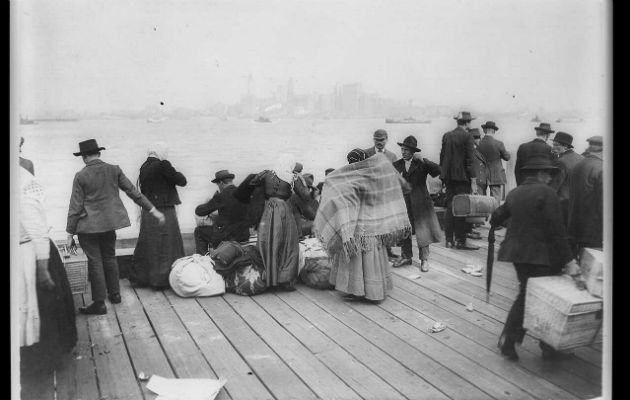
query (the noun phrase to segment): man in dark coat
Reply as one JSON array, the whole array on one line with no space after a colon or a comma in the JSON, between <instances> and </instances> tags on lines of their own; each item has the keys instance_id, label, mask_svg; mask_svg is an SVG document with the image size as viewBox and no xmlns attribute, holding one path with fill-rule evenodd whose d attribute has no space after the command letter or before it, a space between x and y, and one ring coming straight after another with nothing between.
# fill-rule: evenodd
<instances>
[{"instance_id":1,"label":"man in dark coat","mask_svg":"<svg viewBox=\"0 0 630 400\"><path fill-rule=\"evenodd\" d=\"M378 152L383 152L392 163L397 159L396 154L386 149L385 147L388 140L388 134L384 129L379 129L374 132L373 136L374 146L363 150L367 155L368 158L374 155Z\"/></svg>"},{"instance_id":2,"label":"man in dark coat","mask_svg":"<svg viewBox=\"0 0 630 400\"><path fill-rule=\"evenodd\" d=\"M602 136L595 136L587 139L589 144L588 153L574 168L570 176L568 230L570 236L578 251L583 247L603 248L603 160L602 156L603 146Z\"/></svg>"},{"instance_id":3,"label":"man in dark coat","mask_svg":"<svg viewBox=\"0 0 630 400\"><path fill-rule=\"evenodd\" d=\"M67 245L70 249L76 246L73 237L77 233L81 247L88 258L88 270L93 302L90 306L78 308L80 312L86 314L106 314L107 310L104 301L107 292L111 303L121 303L118 266L115 253L116 235L115 230L130 226L130 221L126 210L119 196L119 190L123 190L131 199L158 220L160 224L164 224L165 217L132 183L124 174L118 165L107 164L100 159L101 150L105 147L99 147L95 139L90 139L79 143L80 152L72 153L76 156L82 156L85 167L75 175L67 219Z\"/></svg>"},{"instance_id":4,"label":"man in dark coat","mask_svg":"<svg viewBox=\"0 0 630 400\"><path fill-rule=\"evenodd\" d=\"M422 272L429 271L428 259L429 255L429 244L442 241L442 233L426 183L427 175L434 177L438 176L441 171L439 165L425 158L420 158L417 153L421 151L417 146L417 139L413 136L408 136L402 143L398 143L401 148L402 158L393 163L394 167L411 186L411 193L403 194L412 228L412 234L416 234L416 239L420 254L421 264L420 268ZM393 266L398 267L412 264L413 254L411 236L401 241L401 258L395 261Z\"/></svg>"},{"instance_id":5,"label":"man in dark coat","mask_svg":"<svg viewBox=\"0 0 630 400\"><path fill-rule=\"evenodd\" d=\"M559 168L550 184L557 192L561 205L565 227L568 223L568 208L570 193L569 194L570 184L570 176L572 171L576 164L580 162L585 157L574 152L572 144L573 138L570 134L563 132L557 132L553 139L553 152L557 155L556 164Z\"/></svg>"},{"instance_id":6,"label":"man in dark coat","mask_svg":"<svg viewBox=\"0 0 630 400\"><path fill-rule=\"evenodd\" d=\"M209 247L215 248L223 241L246 241L249 237L249 222L247 205L235 198L232 193L237 189L233 183L234 175L225 170L221 170L215 173L215 178L211 181L217 184L219 189L209 201L196 207L195 212L196 216L207 216L218 210L218 214L212 226L198 226L194 232L197 253L203 255L209 251Z\"/></svg>"},{"instance_id":7,"label":"man in dark coat","mask_svg":"<svg viewBox=\"0 0 630 400\"><path fill-rule=\"evenodd\" d=\"M511 156L505 147L503 142L494 138L494 135L499 128L494 121L488 121L481 126L484 132L484 136L476 149L485 156L487 168L487 181L491 196L497 199L497 204L501 204L503 188L507 182L505 170L501 160L509 161ZM486 194L484 189L483 194Z\"/></svg>"},{"instance_id":8,"label":"man in dark coat","mask_svg":"<svg viewBox=\"0 0 630 400\"><path fill-rule=\"evenodd\" d=\"M487 161L484 155L480 152L478 148L481 141L481 134L478 128L473 128L468 131L473 135L474 145L474 166L476 175L477 191L478 194L484 194L485 196L486 189L488 186L488 172Z\"/></svg>"},{"instance_id":9,"label":"man in dark coat","mask_svg":"<svg viewBox=\"0 0 630 400\"><path fill-rule=\"evenodd\" d=\"M505 223L510 217L505 238L498 253L498 260L510 262L514 264L519 282L519 293L508 314L500 340L501 352L512 360L519 360L514 347L515 343L521 343L526 332L523 327L526 287L528 278L560 274L564 266L569 275L577 277L581 271L571 252L567 235L562 219L559 200L554 189L549 186L553 171L558 170L546 154L539 154L529 158L526 164L521 168L524 178L521 185L512 190L507 196L505 203L494 212L491 219L491 225L495 226ZM543 358L555 356L555 351L548 345L541 341L540 346L543 352Z\"/></svg>"},{"instance_id":10,"label":"man in dark coat","mask_svg":"<svg viewBox=\"0 0 630 400\"><path fill-rule=\"evenodd\" d=\"M553 159L552 148L546 143L551 133L556 132L550 128L550 124L542 122L536 127L534 127L537 137L533 140L520 145L517 151L515 166L514 172L517 186L523 182L524 178L521 168L522 168L530 157L536 154L542 154L546 155L551 159Z\"/></svg>"},{"instance_id":11,"label":"man in dark coat","mask_svg":"<svg viewBox=\"0 0 630 400\"><path fill-rule=\"evenodd\" d=\"M453 217L452 202L454 196L460 194L469 194L477 192L476 177L474 162L474 143L472 135L467 131L473 118L469 112L463 111L453 118L457 120L457 128L444 134L442 138L442 145L440 153L440 163L441 171L440 178L446 187L446 208L444 222L446 241L446 246L466 250L475 250L480 247L470 245L466 241L466 233L469 227L464 217ZM454 235L456 243L452 240Z\"/></svg>"}]
</instances>

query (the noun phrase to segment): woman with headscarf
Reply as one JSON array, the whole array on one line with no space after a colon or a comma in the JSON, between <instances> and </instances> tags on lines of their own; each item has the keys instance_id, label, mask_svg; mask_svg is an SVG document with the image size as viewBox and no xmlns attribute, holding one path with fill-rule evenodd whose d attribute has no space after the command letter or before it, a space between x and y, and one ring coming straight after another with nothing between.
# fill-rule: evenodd
<instances>
[{"instance_id":1,"label":"woman with headscarf","mask_svg":"<svg viewBox=\"0 0 630 400\"><path fill-rule=\"evenodd\" d=\"M386 156L380 153L368 158L366 153L360 149L354 149L347 156L349 164L337 169L325 178L326 191L323 191L313 227L313 231L330 257L332 264L329 281L338 290L346 293L346 298L357 299L365 299L374 302L382 301L393 287L387 249L411 234L411 228L402 192L410 192L410 187L400 176Z\"/></svg>"},{"instance_id":2,"label":"woman with headscarf","mask_svg":"<svg viewBox=\"0 0 630 400\"><path fill-rule=\"evenodd\" d=\"M77 337L74 303L68 279L58 249L49 237L44 206L44 195L42 187L31 173L22 166L20 173L20 270L18 274L18 301L20 325L19 332L21 368L23 376L34 374L41 370L53 368L55 364L61 360L61 355L70 351L76 343Z\"/></svg>"},{"instance_id":3,"label":"woman with headscarf","mask_svg":"<svg viewBox=\"0 0 630 400\"><path fill-rule=\"evenodd\" d=\"M292 291L298 275L299 255L299 240L298 227L292 209L287 202L294 192L305 201L310 201L310 195L304 181L299 172L299 165L290 154L284 154L279 159L273 169L263 171L256 175L251 174L243 181L235 193L236 198L245 202L250 202L250 197L256 187L263 187L265 200L263 212L258 225L257 246L261 254L265 270L265 276L267 287L276 287L281 290Z\"/></svg>"},{"instance_id":4,"label":"woman with headscarf","mask_svg":"<svg viewBox=\"0 0 630 400\"><path fill-rule=\"evenodd\" d=\"M185 186L187 181L184 175L176 170L167 159L168 151L166 144L162 142L156 142L148 150L148 157L141 167L138 179L140 190L158 210L165 215L165 225L159 225L157 220L146 211L142 209L139 235L133 256L133 260L129 275L129 279L133 287L141 287L150 286L157 289L168 287L170 268L175 260L184 256L183 242L178 222L175 206L181 204L177 191L176 186Z\"/></svg>"}]
</instances>

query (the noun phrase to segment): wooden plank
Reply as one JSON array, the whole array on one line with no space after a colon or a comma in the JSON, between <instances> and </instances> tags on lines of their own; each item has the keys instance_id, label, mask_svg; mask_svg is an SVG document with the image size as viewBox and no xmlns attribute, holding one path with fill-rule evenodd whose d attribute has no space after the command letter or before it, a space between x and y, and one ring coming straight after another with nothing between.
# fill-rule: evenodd
<instances>
[{"instance_id":1,"label":"wooden plank","mask_svg":"<svg viewBox=\"0 0 630 400\"><path fill-rule=\"evenodd\" d=\"M205 312L198 302L188 299L180 298L169 289L165 294L188 331L206 359L210 362L212 368L218 376L228 379L224 388L233 399L249 399L253 400L274 398L271 394L233 347L224 335L220 331L210 318L206 316Z\"/></svg>"},{"instance_id":2,"label":"wooden plank","mask_svg":"<svg viewBox=\"0 0 630 400\"><path fill-rule=\"evenodd\" d=\"M357 360L343 348L329 338L312 324L276 296L263 295L251 297L288 331L310 350L316 357L324 363L364 399L371 400L392 399L404 399L401 394L394 389L385 381Z\"/></svg>"},{"instance_id":3,"label":"wooden plank","mask_svg":"<svg viewBox=\"0 0 630 400\"><path fill-rule=\"evenodd\" d=\"M467 398L477 398L479 391L493 398L525 398L530 395L517 386L485 368L483 364L472 361L435 338L433 334L426 332L432 324L428 324L424 330L419 330L406 324L372 304L364 304L367 308L356 302L343 303L338 293L320 291L312 288L300 287L300 291L310 298L348 326L384 351L393 356L404 365L415 371L424 371L424 369L418 369L417 358L427 358L449 371L452 376L444 375L450 382L450 386L457 386L466 391ZM474 348L481 349L482 347L473 343L468 343ZM388 328L382 327L383 318ZM368 313L372 318L367 317L364 313ZM363 312L353 312L361 309ZM464 380L465 384L457 380Z\"/></svg>"},{"instance_id":4,"label":"wooden plank","mask_svg":"<svg viewBox=\"0 0 630 400\"><path fill-rule=\"evenodd\" d=\"M325 399L361 399L358 395L317 358L301 343L280 325L261 307L248 297L229 294L224 296L224 299L247 323L283 360L309 387L318 397Z\"/></svg>"},{"instance_id":5,"label":"wooden plank","mask_svg":"<svg viewBox=\"0 0 630 400\"><path fill-rule=\"evenodd\" d=\"M201 353L163 293L149 288L138 288L136 292L156 333L168 360L177 378L202 378L217 379L217 376ZM229 399L230 397L223 388L216 399ZM208 318L203 313L196 318Z\"/></svg>"},{"instance_id":6,"label":"wooden plank","mask_svg":"<svg viewBox=\"0 0 630 400\"><path fill-rule=\"evenodd\" d=\"M471 393L476 398L490 398L482 392L468 384L438 364L427 358L418 355L415 369L411 369L403 365L390 354L382 350L332 316L309 299L299 292L282 293L281 299L338 344L405 396L409 398L417 398L420 394L428 398L453 398L470 399ZM469 387L460 388L458 384ZM467 393L465 389L470 389Z\"/></svg>"},{"instance_id":7,"label":"wooden plank","mask_svg":"<svg viewBox=\"0 0 630 400\"><path fill-rule=\"evenodd\" d=\"M92 339L94 356L101 397L116 398L127 398L142 399L142 392L136 378L114 311L109 304L108 314L104 315L92 315L87 317L90 333Z\"/></svg>"},{"instance_id":8,"label":"wooden plank","mask_svg":"<svg viewBox=\"0 0 630 400\"><path fill-rule=\"evenodd\" d=\"M127 280L122 280L120 284L122 302L114 308L126 343L133 367L137 377L142 371L146 376L157 375L167 378L174 378L175 376L162 348L138 298ZM155 399L157 395L145 387L148 381L138 381L146 399Z\"/></svg>"},{"instance_id":9,"label":"wooden plank","mask_svg":"<svg viewBox=\"0 0 630 400\"><path fill-rule=\"evenodd\" d=\"M439 320L447 323L448 329L451 329L499 354L496 344L503 325L489 319L485 323L483 327L476 325L478 317L473 313L462 311L459 306L453 307L448 305L448 301L442 301L437 305L420 297L402 289L391 292L390 297L434 320ZM552 362L545 362L540 356L540 352L537 341L527 336L526 339L518 350L520 358L519 365L559 386L568 391L577 395L589 395L600 389L599 384L601 378L589 381L583 377L567 371L568 366L581 363L579 359L572 358L567 360ZM594 368L590 368L589 372L596 375L601 374L601 370ZM403 282L394 282L397 288L404 286Z\"/></svg>"},{"instance_id":10,"label":"wooden plank","mask_svg":"<svg viewBox=\"0 0 630 400\"><path fill-rule=\"evenodd\" d=\"M448 331L443 334L434 334L430 337L440 342L477 363L482 367L510 381L534 397L541 399L553 398L558 399L567 399L578 398L543 378L528 372L515 363L507 362L496 350L481 344L457 329L449 326ZM363 304L351 305L359 312L377 322L384 328L395 334L402 339L413 345L417 340L427 340L417 335L417 331L426 332L437 320L427 314L423 313L392 299L393 301L384 302L379 309L367 307ZM416 327L416 332L405 328L405 324ZM476 380L476 370L473 370L471 378ZM392 320L388 314L393 315L399 319Z\"/></svg>"},{"instance_id":11,"label":"wooden plank","mask_svg":"<svg viewBox=\"0 0 630 400\"><path fill-rule=\"evenodd\" d=\"M284 362L280 357L274 353L227 303L220 297L208 297L196 299L225 336L246 361L276 399L313 399L318 398L311 390Z\"/></svg>"}]
</instances>

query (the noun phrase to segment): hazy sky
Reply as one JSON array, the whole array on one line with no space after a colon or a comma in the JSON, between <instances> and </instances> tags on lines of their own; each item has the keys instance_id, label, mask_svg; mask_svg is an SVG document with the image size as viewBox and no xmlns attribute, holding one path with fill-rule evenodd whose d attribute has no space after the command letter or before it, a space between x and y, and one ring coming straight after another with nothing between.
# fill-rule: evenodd
<instances>
[{"instance_id":1,"label":"hazy sky","mask_svg":"<svg viewBox=\"0 0 630 400\"><path fill-rule=\"evenodd\" d=\"M18 25L19 64L17 68L22 109L28 112L65 109L81 111L136 110L163 100L168 107L204 107L219 101L233 103L247 90L247 75L253 76L252 93L265 96L293 76L297 93L331 92L335 84L361 82L364 90L399 99L413 99L419 104L441 104L457 107L466 106L474 110L488 108L511 110L525 106L552 109L580 108L600 113L605 105L609 64L609 2L594 0L351 0L202 0L198 1L132 0L21 0L12 21Z\"/></svg>"}]
</instances>

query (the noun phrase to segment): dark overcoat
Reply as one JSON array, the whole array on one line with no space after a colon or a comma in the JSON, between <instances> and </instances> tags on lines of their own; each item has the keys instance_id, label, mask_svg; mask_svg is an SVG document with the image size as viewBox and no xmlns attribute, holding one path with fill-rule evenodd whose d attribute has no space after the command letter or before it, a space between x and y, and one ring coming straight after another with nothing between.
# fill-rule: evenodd
<instances>
[{"instance_id":1,"label":"dark overcoat","mask_svg":"<svg viewBox=\"0 0 630 400\"><path fill-rule=\"evenodd\" d=\"M168 160L163 160L153 157L148 157L144 164L141 166L139 176L139 184L141 192L158 208L167 206L171 206L181 204L177 191L176 186L185 186L187 183L185 176L174 168Z\"/></svg>"},{"instance_id":2,"label":"dark overcoat","mask_svg":"<svg viewBox=\"0 0 630 400\"><path fill-rule=\"evenodd\" d=\"M396 154L391 151L384 149L384 151L383 151L388 159L393 163L398 158ZM374 145L372 147L362 150L366 153L367 157L370 157L376 154L376 150Z\"/></svg>"},{"instance_id":3,"label":"dark overcoat","mask_svg":"<svg viewBox=\"0 0 630 400\"><path fill-rule=\"evenodd\" d=\"M434 208L433 203L428 191L426 181L428 175L435 177L440 174L440 167L437 163L432 162L425 158L421 160L414 157L411 162L409 172L405 171L405 164L404 159L400 159L394 162L393 166L411 186L411 192L408 194L404 194L404 197L410 221L414 230L418 247L425 247L432 243L436 243L441 241L443 235Z\"/></svg>"},{"instance_id":4,"label":"dark overcoat","mask_svg":"<svg viewBox=\"0 0 630 400\"><path fill-rule=\"evenodd\" d=\"M503 142L495 139L492 135L486 134L481 140L477 148L480 153L484 155L488 171L488 177L487 181L488 185L503 185L507 183L506 174L501 160L509 161L511 154L506 150Z\"/></svg>"},{"instance_id":5,"label":"dark overcoat","mask_svg":"<svg viewBox=\"0 0 630 400\"><path fill-rule=\"evenodd\" d=\"M247 205L235 198L233 194L236 189L234 185L225 186L222 191L217 191L213 197L207 202L196 207L195 212L196 216L206 216L215 211L219 211L214 226L221 231L224 237L247 237L249 234L249 222Z\"/></svg>"},{"instance_id":6,"label":"dark overcoat","mask_svg":"<svg viewBox=\"0 0 630 400\"><path fill-rule=\"evenodd\" d=\"M443 181L464 181L469 182L471 178L475 178L476 176L474 165L474 140L472 134L461 127L457 128L444 134L442 138L442 144L440 154L440 165L441 169L440 178Z\"/></svg>"},{"instance_id":7,"label":"dark overcoat","mask_svg":"<svg viewBox=\"0 0 630 400\"><path fill-rule=\"evenodd\" d=\"M566 201L567 203L570 196L570 175L573 169L584 157L581 155L576 153L572 150L569 150L559 155L556 165L559 168L551 182L550 186L556 190L561 202Z\"/></svg>"},{"instance_id":8,"label":"dark overcoat","mask_svg":"<svg viewBox=\"0 0 630 400\"><path fill-rule=\"evenodd\" d=\"M521 144L517 151L514 174L515 176L517 185L521 184L525 178L520 168L524 166L529 158L533 155L538 154L546 154L552 161L553 159L552 147L543 140L539 138L535 138L534 140Z\"/></svg>"},{"instance_id":9,"label":"dark overcoat","mask_svg":"<svg viewBox=\"0 0 630 400\"><path fill-rule=\"evenodd\" d=\"M515 263L543 265L560 268L573 258L562 216L559 199L554 189L547 185L537 182L534 177L527 177L522 184L508 193L505 203L494 212L491 220L493 224L500 224L509 219L506 235L498 253L498 260Z\"/></svg>"},{"instance_id":10,"label":"dark overcoat","mask_svg":"<svg viewBox=\"0 0 630 400\"><path fill-rule=\"evenodd\" d=\"M475 156L474 161L475 173L477 177L477 183L483 185L488 185L488 171L487 162L485 157L482 153L478 151L478 148L475 148L474 153Z\"/></svg>"},{"instance_id":11,"label":"dark overcoat","mask_svg":"<svg viewBox=\"0 0 630 400\"><path fill-rule=\"evenodd\" d=\"M153 204L142 194L124 174L119 166L106 163L98 158L87 163L83 169L75 174L67 219L66 231L71 234L86 233L100 233L120 229L131 225L127 212L119 196L119 190L123 190L133 201L147 211L153 208Z\"/></svg>"},{"instance_id":12,"label":"dark overcoat","mask_svg":"<svg viewBox=\"0 0 630 400\"><path fill-rule=\"evenodd\" d=\"M570 179L569 216L568 226L569 234L576 242L595 247L601 247L603 243L603 164L601 153L595 153L591 152L573 168Z\"/></svg>"}]
</instances>

